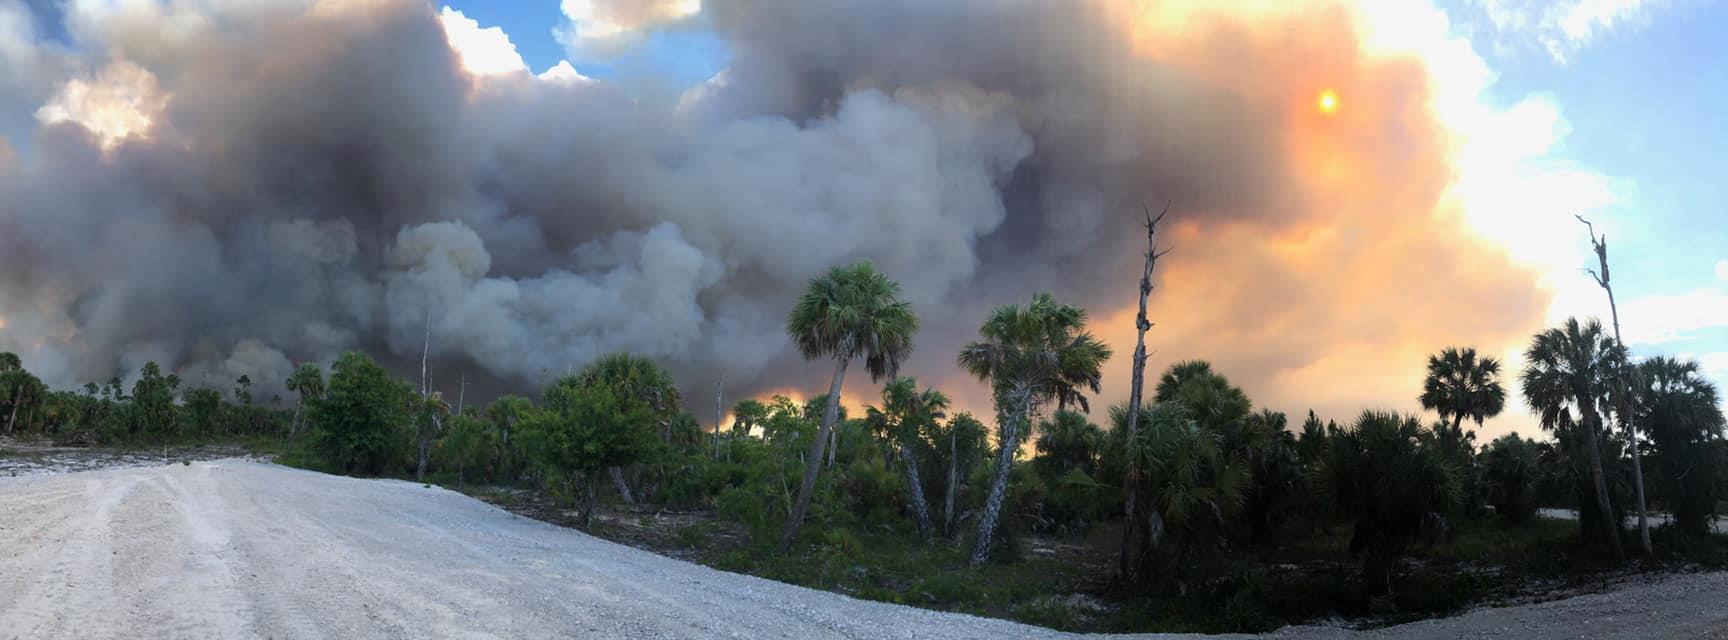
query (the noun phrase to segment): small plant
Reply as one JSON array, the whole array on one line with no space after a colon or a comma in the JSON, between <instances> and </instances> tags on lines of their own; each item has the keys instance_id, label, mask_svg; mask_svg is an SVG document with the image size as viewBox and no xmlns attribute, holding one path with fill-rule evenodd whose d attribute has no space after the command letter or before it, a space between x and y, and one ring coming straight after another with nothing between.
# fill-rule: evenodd
<instances>
[{"instance_id":1,"label":"small plant","mask_svg":"<svg viewBox=\"0 0 1728 640\"><path fill-rule=\"evenodd\" d=\"M1061 596L1048 595L1036 598L1015 608L1014 616L1017 620L1030 624L1058 630L1071 630L1081 628L1081 617L1069 599Z\"/></svg>"}]
</instances>

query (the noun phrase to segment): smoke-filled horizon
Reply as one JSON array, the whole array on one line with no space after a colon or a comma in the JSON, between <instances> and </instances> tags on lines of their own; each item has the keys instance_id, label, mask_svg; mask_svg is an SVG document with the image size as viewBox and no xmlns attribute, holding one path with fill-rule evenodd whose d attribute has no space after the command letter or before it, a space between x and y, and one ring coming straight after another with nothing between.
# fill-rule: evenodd
<instances>
[{"instance_id":1,"label":"smoke-filled horizon","mask_svg":"<svg viewBox=\"0 0 1728 640\"><path fill-rule=\"evenodd\" d=\"M21 353L28 367L59 388L131 373L153 360L195 385L225 386L242 373L273 392L297 362L325 362L359 348L409 374L429 333L435 383L452 395L465 377L470 399L527 391L600 355L623 350L657 359L674 373L700 417L721 378L729 400L783 389L821 390L828 366L801 362L783 332L784 315L809 279L834 266L867 259L900 283L924 327L902 372L943 388L968 408L988 415L986 390L952 363L990 309L1045 291L1092 311L1092 329L1115 347L1099 407L1125 400L1145 206L1172 205L1152 308L1150 376L1177 359L1209 358L1260 403L1298 416L1311 407L1342 421L1364 407L1413 408L1424 356L1453 343L1502 354L1540 327L1550 296L1532 273L1471 232L1447 191L1455 179L1452 132L1432 108L1439 83L1419 58L1370 50L1361 15L1339 6L1265 15L1198 9L1158 13L1119 2L705 1L701 16L731 51L730 66L700 87L678 92L648 77L596 81L573 73L481 72L451 46L448 11L414 0L168 2L151 11L122 3L70 2L65 15L71 47L36 35L17 0L0 0L0 41L0 133L0 334L0 349ZM681 11L642 11L617 29L690 28ZM868 400L875 392L855 375L845 395ZM1321 91L1336 91L1337 108L1314 108Z\"/></svg>"}]
</instances>

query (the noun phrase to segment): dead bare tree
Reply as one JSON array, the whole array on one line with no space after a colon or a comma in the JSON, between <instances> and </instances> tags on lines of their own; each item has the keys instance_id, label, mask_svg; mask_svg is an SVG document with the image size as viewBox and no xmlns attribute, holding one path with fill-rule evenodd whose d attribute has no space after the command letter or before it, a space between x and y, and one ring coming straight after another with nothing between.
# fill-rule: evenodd
<instances>
[{"instance_id":1,"label":"dead bare tree","mask_svg":"<svg viewBox=\"0 0 1728 640\"><path fill-rule=\"evenodd\" d=\"M715 455L717 461L720 457L720 438L722 426L723 411L722 390L723 378L717 379L715 389L715 425L714 429Z\"/></svg>"},{"instance_id":2,"label":"dead bare tree","mask_svg":"<svg viewBox=\"0 0 1728 640\"><path fill-rule=\"evenodd\" d=\"M1631 370L1630 356L1621 337L1621 331L1616 302L1611 283L1605 232L1599 236L1594 232L1593 225L1581 215L1574 216L1587 227L1587 232L1599 261L1599 270L1585 269L1598 285L1604 289L1609 300L1616 345L1626 360L1623 370L1615 375L1618 399L1615 413L1628 435L1633 462L1637 513L1641 548L1647 558L1653 554L1649 531L1646 498L1635 424L1630 414L1630 399L1628 395L1626 378Z\"/></svg>"},{"instance_id":3,"label":"dead bare tree","mask_svg":"<svg viewBox=\"0 0 1728 640\"><path fill-rule=\"evenodd\" d=\"M1138 312L1136 318L1137 340L1132 360L1132 379L1126 418L1126 435L1131 442L1136 433L1144 385L1144 370L1147 357L1145 334L1153 326L1147 317L1148 298L1153 288L1152 277L1158 259L1171 250L1157 251L1155 235L1157 227L1168 212L1169 204L1154 218L1143 204L1147 242L1143 272L1138 284ZM1138 471L1130 458L1125 480L1124 524L1119 560L1119 572L1126 581L1134 581L1138 553L1137 496Z\"/></svg>"},{"instance_id":4,"label":"dead bare tree","mask_svg":"<svg viewBox=\"0 0 1728 640\"><path fill-rule=\"evenodd\" d=\"M429 307L426 313L425 328L425 336L423 344L421 382L421 393L424 398L429 392L428 385L428 361L430 338L430 311Z\"/></svg>"},{"instance_id":5,"label":"dead bare tree","mask_svg":"<svg viewBox=\"0 0 1728 640\"><path fill-rule=\"evenodd\" d=\"M414 417L418 454L416 473L416 481L423 480L429 457L431 431L435 430L438 416L433 404L442 402L441 398L435 399L430 395L429 384L428 363L430 339L430 308L426 315L422 360L421 397L416 413L425 412L427 416L415 415ZM433 422L428 426L427 422Z\"/></svg>"}]
</instances>

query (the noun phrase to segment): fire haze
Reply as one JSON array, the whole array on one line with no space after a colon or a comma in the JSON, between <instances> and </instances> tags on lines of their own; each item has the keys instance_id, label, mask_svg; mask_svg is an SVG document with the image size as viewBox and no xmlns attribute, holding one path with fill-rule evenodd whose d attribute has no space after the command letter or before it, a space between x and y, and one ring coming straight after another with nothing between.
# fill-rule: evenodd
<instances>
[{"instance_id":1,"label":"fire haze","mask_svg":"<svg viewBox=\"0 0 1728 640\"><path fill-rule=\"evenodd\" d=\"M617 42L700 18L730 50L728 69L680 95L643 80L593 81L565 64L534 76L502 33L442 8L410 0L262 0L219 9L207 1L172 0L159 4L70 2L65 14L72 47L49 44L25 26L0 30L1 145L0 162L0 343L57 386L103 379L154 359L198 384L223 384L242 373L275 389L296 361L328 361L345 349L363 349L399 366L416 358L429 327L439 384L466 375L475 394L529 388L606 352L626 350L662 360L678 377L699 417L718 377L731 395L825 386L827 366L802 364L782 333L785 312L808 279L835 265L868 258L901 283L925 326L904 372L944 389L981 417L989 417L987 390L954 367L954 355L992 308L1044 290L1092 310L1093 328L1116 348L1099 408L1126 396L1143 203L1172 203L1168 254L1152 297L1151 374L1179 358L1207 358L1267 407L1344 418L1365 406L1412 408L1425 355L1453 343L1504 354L1540 326L1550 295L1533 270L1476 230L1480 219L1453 187L1470 176L1459 154L1495 118L1476 103L1490 75L1433 8L1270 3L1218 8L1211 3L926 1L671 2L654 11L617 11L629 2L566 2L565 12L608 17L601 32L562 34ZM854 375L846 397L873 398L874 391ZM0 0L0 17L27 11L17 0Z\"/></svg>"}]
</instances>

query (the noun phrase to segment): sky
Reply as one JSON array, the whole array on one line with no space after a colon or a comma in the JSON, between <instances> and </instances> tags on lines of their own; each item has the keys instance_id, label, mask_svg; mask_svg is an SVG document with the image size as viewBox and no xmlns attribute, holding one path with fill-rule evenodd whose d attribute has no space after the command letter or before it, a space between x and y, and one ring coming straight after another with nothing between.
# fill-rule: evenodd
<instances>
[{"instance_id":1,"label":"sky","mask_svg":"<svg viewBox=\"0 0 1728 640\"><path fill-rule=\"evenodd\" d=\"M1696 357L1720 385L1728 379L1728 189L1715 174L1728 127L1714 110L1728 95L1723 5L1685 0L1454 0L1364 3L1178 2L1003 3L642 1L193 0L0 0L0 196L2 255L34 257L0 285L0 342L64 385L158 359L191 379L249 373L258 381L356 347L407 363L432 332L440 365L493 390L516 390L611 349L664 358L693 397L708 397L716 381L738 395L819 390L828 367L799 361L778 334L782 310L804 281L832 264L870 258L900 280L927 325L908 370L988 415L987 391L952 368L952 355L990 308L1047 288L1090 309L1095 331L1116 349L1100 405L1125 397L1139 250L1133 215L1141 202L1172 202L1148 337L1152 373L1182 358L1208 358L1266 408L1345 420L1364 407L1414 410L1425 355L1456 343L1502 358L1513 403L1482 435L1537 431L1514 390L1530 334L1570 316L1608 316L1579 213L1607 234L1623 329L1635 353ZM170 252L98 247L89 261L66 229L110 229L117 219ZM846 399L866 403L874 388L855 379ZM768 242L788 231L827 242ZM346 175L321 173L340 156ZM203 284L199 270L231 274Z\"/></svg>"}]
</instances>

